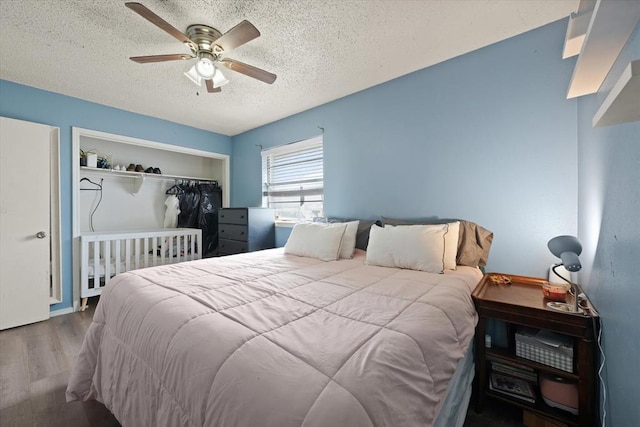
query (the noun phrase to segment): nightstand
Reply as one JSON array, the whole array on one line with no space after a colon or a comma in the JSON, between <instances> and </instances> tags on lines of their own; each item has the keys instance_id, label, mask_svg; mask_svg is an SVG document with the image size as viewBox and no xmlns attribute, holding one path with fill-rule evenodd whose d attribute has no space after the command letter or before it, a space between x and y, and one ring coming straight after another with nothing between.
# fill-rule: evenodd
<instances>
[{"instance_id":1,"label":"nightstand","mask_svg":"<svg viewBox=\"0 0 640 427\"><path fill-rule=\"evenodd\" d=\"M598 426L598 387L596 369L596 339L600 317L587 298L581 304L586 313L579 315L561 312L548 308L541 289L544 279L520 276L489 273L479 283L472 295L479 316L475 340L476 374L476 411L481 412L486 396L515 405L534 413L570 426ZM552 332L566 339L573 351L572 362L568 367L560 368L518 356L516 349L517 333L521 338L525 327ZM537 379L541 374L554 376L578 384L578 414L574 415L564 410L549 406L543 401ZM517 372L517 376L528 377L535 397L528 401L520 397L516 398L491 388L491 375L498 369ZM495 319L505 322L507 334L507 344L505 348L485 345L487 319ZM511 279L511 284L493 284L492 276L506 276Z\"/></svg>"}]
</instances>

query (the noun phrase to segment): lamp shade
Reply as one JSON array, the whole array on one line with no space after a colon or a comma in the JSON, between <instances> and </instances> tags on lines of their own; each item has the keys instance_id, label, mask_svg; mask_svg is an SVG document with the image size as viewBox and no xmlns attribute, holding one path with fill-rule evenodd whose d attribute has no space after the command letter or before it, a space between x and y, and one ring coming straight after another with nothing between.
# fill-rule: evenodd
<instances>
[{"instance_id":1,"label":"lamp shade","mask_svg":"<svg viewBox=\"0 0 640 427\"><path fill-rule=\"evenodd\" d=\"M571 272L575 272L581 270L581 264L578 255L581 255L582 247L580 241L574 236L563 235L552 238L547 245L552 254L561 259L562 263L566 269Z\"/></svg>"},{"instance_id":2,"label":"lamp shade","mask_svg":"<svg viewBox=\"0 0 640 427\"><path fill-rule=\"evenodd\" d=\"M183 74L188 77L195 85L200 87L202 83L202 77L197 73L195 65L188 70L188 71Z\"/></svg>"},{"instance_id":3,"label":"lamp shade","mask_svg":"<svg viewBox=\"0 0 640 427\"><path fill-rule=\"evenodd\" d=\"M206 52L202 52L199 54L199 58L195 65L196 71L203 79L210 79L214 76L216 69L213 63L214 58L212 54Z\"/></svg>"},{"instance_id":4,"label":"lamp shade","mask_svg":"<svg viewBox=\"0 0 640 427\"><path fill-rule=\"evenodd\" d=\"M214 76L212 78L213 83L215 88L223 86L230 82L229 81L229 80L225 78L225 77L222 73L219 68L216 68Z\"/></svg>"}]
</instances>

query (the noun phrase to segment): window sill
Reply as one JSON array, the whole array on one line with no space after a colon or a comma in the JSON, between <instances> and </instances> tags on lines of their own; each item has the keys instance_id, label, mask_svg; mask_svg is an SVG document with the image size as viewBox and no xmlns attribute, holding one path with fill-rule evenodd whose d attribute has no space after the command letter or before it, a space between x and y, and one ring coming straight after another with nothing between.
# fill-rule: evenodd
<instances>
[{"instance_id":1,"label":"window sill","mask_svg":"<svg viewBox=\"0 0 640 427\"><path fill-rule=\"evenodd\" d=\"M278 228L293 228L297 222L298 221L286 220L276 220L275 222L275 226Z\"/></svg>"}]
</instances>

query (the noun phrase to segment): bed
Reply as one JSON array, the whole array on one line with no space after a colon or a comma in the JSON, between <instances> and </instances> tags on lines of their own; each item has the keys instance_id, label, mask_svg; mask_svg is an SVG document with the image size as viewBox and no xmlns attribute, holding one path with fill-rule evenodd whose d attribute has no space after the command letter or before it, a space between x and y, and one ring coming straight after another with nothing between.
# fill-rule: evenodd
<instances>
[{"instance_id":1,"label":"bed","mask_svg":"<svg viewBox=\"0 0 640 427\"><path fill-rule=\"evenodd\" d=\"M462 425L468 402L473 369L471 344L477 317L470 294L483 275L478 267L458 266L441 274L369 264L366 251L355 249L353 258L330 261L287 253L286 247L246 254L160 266L118 274L104 290L67 387L67 400L95 399L104 403L124 426L437 426Z\"/></svg>"}]
</instances>

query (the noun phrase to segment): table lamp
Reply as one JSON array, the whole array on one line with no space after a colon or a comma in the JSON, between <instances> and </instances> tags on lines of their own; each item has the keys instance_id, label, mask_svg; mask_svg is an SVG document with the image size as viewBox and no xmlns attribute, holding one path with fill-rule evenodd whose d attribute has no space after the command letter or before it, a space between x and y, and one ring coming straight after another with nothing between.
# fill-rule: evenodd
<instances>
[{"instance_id":1,"label":"table lamp","mask_svg":"<svg viewBox=\"0 0 640 427\"><path fill-rule=\"evenodd\" d=\"M560 275L555 269L563 265L568 272L576 272L581 270L581 264L578 256L581 254L582 248L580 241L576 237L567 235L563 235L552 238L547 245L551 253L563 262L556 264L552 267L553 272L561 279L569 283L573 292L574 298L574 305L563 303L549 303L546 305L550 308L562 311L576 313L583 311L578 308L578 290L574 283Z\"/></svg>"}]
</instances>

